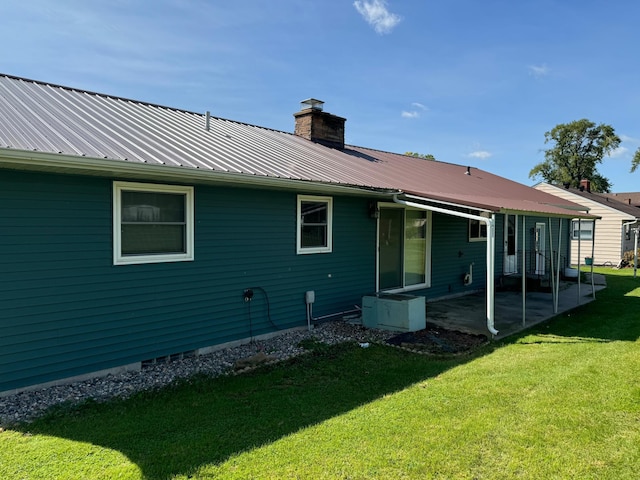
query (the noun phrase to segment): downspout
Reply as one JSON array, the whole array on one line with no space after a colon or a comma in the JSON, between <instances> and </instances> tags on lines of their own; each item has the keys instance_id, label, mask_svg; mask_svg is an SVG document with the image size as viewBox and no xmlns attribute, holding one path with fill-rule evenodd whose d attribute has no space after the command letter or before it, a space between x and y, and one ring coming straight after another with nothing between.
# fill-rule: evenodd
<instances>
[{"instance_id":1,"label":"downspout","mask_svg":"<svg viewBox=\"0 0 640 480\"><path fill-rule=\"evenodd\" d=\"M495 303L495 286L494 277L495 267L494 263L495 257L495 214L492 214L490 218L480 216L452 210L448 210L444 208L424 205L419 203L411 202L399 199L397 195L393 195L393 200L395 203L419 209L475 220L485 223L487 228L487 251L486 255L487 261L487 267L486 280L487 284L486 295L486 304L487 302L486 315L487 329L494 336L498 334L498 330L496 330L494 325Z\"/></svg>"}]
</instances>

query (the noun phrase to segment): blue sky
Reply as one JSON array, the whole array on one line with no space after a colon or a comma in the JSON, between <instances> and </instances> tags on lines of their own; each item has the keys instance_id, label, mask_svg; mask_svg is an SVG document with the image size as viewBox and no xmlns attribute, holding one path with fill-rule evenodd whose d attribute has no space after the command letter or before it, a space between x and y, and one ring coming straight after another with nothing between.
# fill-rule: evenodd
<instances>
[{"instance_id":1,"label":"blue sky","mask_svg":"<svg viewBox=\"0 0 640 480\"><path fill-rule=\"evenodd\" d=\"M529 170L544 159L544 133L558 124L583 118L613 126L624 142L598 169L613 182L613 191L640 191L640 171L629 174L632 156L640 146L640 54L640 1L544 0L518 2L503 0L403 0L239 0L223 2L210 0L18 0L1 2L0 72L198 112L290 132L301 100L312 97L325 101L325 110L346 118L347 143L401 153L408 151L434 154L439 160L482 168L530 186Z\"/></svg>"}]
</instances>

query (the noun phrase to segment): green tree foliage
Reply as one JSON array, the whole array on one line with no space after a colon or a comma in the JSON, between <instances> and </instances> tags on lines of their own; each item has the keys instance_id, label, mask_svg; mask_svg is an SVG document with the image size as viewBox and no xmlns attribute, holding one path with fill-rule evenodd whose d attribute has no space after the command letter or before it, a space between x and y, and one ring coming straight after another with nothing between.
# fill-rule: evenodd
<instances>
[{"instance_id":1,"label":"green tree foliage","mask_svg":"<svg viewBox=\"0 0 640 480\"><path fill-rule=\"evenodd\" d=\"M635 153L635 154L632 160L631 172L634 172L640 165L640 147Z\"/></svg>"},{"instance_id":2,"label":"green tree foliage","mask_svg":"<svg viewBox=\"0 0 640 480\"><path fill-rule=\"evenodd\" d=\"M436 161L436 158L431 154L423 154L412 152L405 152L404 156L405 155L420 158L433 161Z\"/></svg>"},{"instance_id":3,"label":"green tree foliage","mask_svg":"<svg viewBox=\"0 0 640 480\"><path fill-rule=\"evenodd\" d=\"M597 172L596 166L602 162L604 156L609 154L619 146L621 140L615 133L613 127L605 124L598 125L586 119L582 119L565 124L559 124L550 131L545 133L545 143L553 142L553 146L545 151L545 161L534 166L529 174L529 178L542 177L547 183L560 184L568 184L572 187L578 187L582 179L590 179L592 191L609 192L611 188L611 184L609 180ZM640 155L636 155L640 163Z\"/></svg>"}]
</instances>

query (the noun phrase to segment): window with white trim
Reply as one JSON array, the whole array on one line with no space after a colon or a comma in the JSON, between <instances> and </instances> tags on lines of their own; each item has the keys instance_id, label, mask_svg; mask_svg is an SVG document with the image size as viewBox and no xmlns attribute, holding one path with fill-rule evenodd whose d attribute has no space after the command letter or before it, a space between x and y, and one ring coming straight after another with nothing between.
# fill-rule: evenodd
<instances>
[{"instance_id":1,"label":"window with white trim","mask_svg":"<svg viewBox=\"0 0 640 480\"><path fill-rule=\"evenodd\" d=\"M593 230L594 224L593 220L572 220L572 240L593 240Z\"/></svg>"},{"instance_id":2,"label":"window with white trim","mask_svg":"<svg viewBox=\"0 0 640 480\"><path fill-rule=\"evenodd\" d=\"M297 254L328 253L332 251L332 197L326 197L302 195L298 195L297 200Z\"/></svg>"},{"instance_id":3,"label":"window with white trim","mask_svg":"<svg viewBox=\"0 0 640 480\"><path fill-rule=\"evenodd\" d=\"M468 238L470 242L475 241L486 241L487 237L487 224L479 220L473 219L469 219L468 223L469 227Z\"/></svg>"},{"instance_id":4,"label":"window with white trim","mask_svg":"<svg viewBox=\"0 0 640 480\"><path fill-rule=\"evenodd\" d=\"M130 264L192 261L194 257L194 198L193 187L125 182L113 182L113 233L114 265Z\"/></svg>"}]
</instances>

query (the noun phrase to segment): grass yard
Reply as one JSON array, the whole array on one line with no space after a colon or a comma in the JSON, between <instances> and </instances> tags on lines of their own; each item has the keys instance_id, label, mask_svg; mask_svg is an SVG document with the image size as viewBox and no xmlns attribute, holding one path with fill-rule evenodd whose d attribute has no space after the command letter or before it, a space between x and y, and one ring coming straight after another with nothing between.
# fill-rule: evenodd
<instances>
[{"instance_id":1,"label":"grass yard","mask_svg":"<svg viewBox=\"0 0 640 480\"><path fill-rule=\"evenodd\" d=\"M640 464L640 281L631 277L632 271L597 270L607 274L608 288L598 294L597 301L510 339L490 345L473 357L434 359L383 346L361 348L354 344L319 348L312 354L248 374L215 379L199 378L159 391L145 393L124 401L85 405L76 409L62 409L36 422L0 432L0 479L184 479L188 478L343 479L407 478L478 479L523 478L638 479Z\"/></svg>"}]
</instances>

